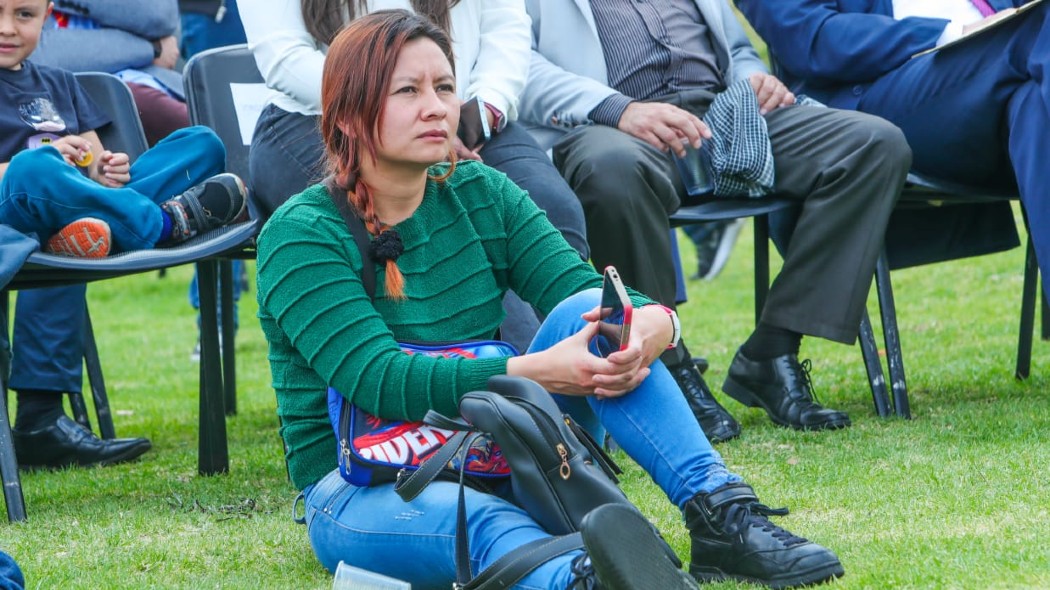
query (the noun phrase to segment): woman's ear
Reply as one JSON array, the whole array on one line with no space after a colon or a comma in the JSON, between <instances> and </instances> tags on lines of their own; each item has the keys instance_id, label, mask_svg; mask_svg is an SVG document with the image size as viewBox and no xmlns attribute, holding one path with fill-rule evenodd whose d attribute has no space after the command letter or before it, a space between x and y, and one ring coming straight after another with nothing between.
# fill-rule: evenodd
<instances>
[{"instance_id":1,"label":"woman's ear","mask_svg":"<svg viewBox=\"0 0 1050 590\"><path fill-rule=\"evenodd\" d=\"M350 126L345 122L337 122L337 128L348 138L355 141L356 137L355 134L351 131Z\"/></svg>"}]
</instances>

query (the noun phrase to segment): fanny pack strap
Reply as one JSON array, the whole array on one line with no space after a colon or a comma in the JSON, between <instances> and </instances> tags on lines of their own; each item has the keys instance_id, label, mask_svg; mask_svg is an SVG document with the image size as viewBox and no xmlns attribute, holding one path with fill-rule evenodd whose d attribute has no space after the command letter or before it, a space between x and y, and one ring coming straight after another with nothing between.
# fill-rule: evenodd
<instances>
[{"instance_id":1,"label":"fanny pack strap","mask_svg":"<svg viewBox=\"0 0 1050 590\"><path fill-rule=\"evenodd\" d=\"M327 190L331 199L337 208L352 235L359 250L362 260L362 271L361 278L364 288L370 299L374 301L376 280L375 264L368 255L370 240L368 233L363 221L351 207L346 191L336 184L333 176L329 176L324 179L323 183Z\"/></svg>"}]
</instances>

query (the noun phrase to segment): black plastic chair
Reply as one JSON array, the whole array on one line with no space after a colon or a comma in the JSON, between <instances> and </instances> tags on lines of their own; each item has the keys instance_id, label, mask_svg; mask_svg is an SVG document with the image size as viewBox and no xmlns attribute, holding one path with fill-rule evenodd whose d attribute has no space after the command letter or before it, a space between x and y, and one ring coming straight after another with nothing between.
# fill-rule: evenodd
<instances>
[{"instance_id":1,"label":"black plastic chair","mask_svg":"<svg viewBox=\"0 0 1050 590\"><path fill-rule=\"evenodd\" d=\"M33 253L11 282L3 287L0 299L1 350L6 353L8 340L7 304L9 291L83 283L193 263L198 265L202 315L202 353L216 358L218 351L217 304L218 279L217 266L219 260L241 250L257 233L257 220L252 216L249 221L212 230L175 247L127 252L100 259L86 259L57 256L39 252ZM76 75L92 97L110 116L113 123L100 129L100 138L107 147L136 157L146 150L147 144L131 93L119 79L109 74L87 73ZM216 365L202 363L200 373L200 421L198 471L204 475L226 472L229 468L222 389L222 377ZM27 518L6 406L0 414L0 470L9 520L18 521ZM88 367L97 409L108 408L103 384L94 380ZM6 379L9 372L9 357L0 353L0 389L6 391ZM93 355L98 370L97 355L92 337L86 356ZM107 434L113 436L110 419ZM100 424L106 422L99 413Z\"/></svg>"},{"instance_id":2,"label":"black plastic chair","mask_svg":"<svg viewBox=\"0 0 1050 590\"><path fill-rule=\"evenodd\" d=\"M879 417L886 417L894 412L901 417L910 418L910 407L891 285L885 254L881 254L876 265L875 279L883 328L893 401L891 405L878 348L869 316L864 312L859 330L859 341L876 412ZM770 283L769 260L769 214L798 207L796 200L772 195L760 198L727 198L705 197L700 204L683 207L669 217L672 227L698 223L752 217L754 221L754 300L756 325L764 307Z\"/></svg>"},{"instance_id":3,"label":"black plastic chair","mask_svg":"<svg viewBox=\"0 0 1050 590\"><path fill-rule=\"evenodd\" d=\"M939 179L912 171L899 202L898 207L946 207L982 203L1002 203L1020 199L1016 189L976 187ZM1050 339L1050 308L1045 297L1038 293L1039 269L1031 236L1029 231L1026 246L1026 254L1024 266L1017 353L1015 368L1015 378L1025 380L1030 374L1035 317L1036 297L1042 302L1042 339ZM1027 219L1025 215L1025 225L1027 230Z\"/></svg>"},{"instance_id":4,"label":"black plastic chair","mask_svg":"<svg viewBox=\"0 0 1050 590\"><path fill-rule=\"evenodd\" d=\"M241 129L254 130L258 113L252 106L261 106L266 87L262 76L258 71L255 60L245 43L207 50L193 56L186 64L183 72L185 92L190 117L192 124L207 126L217 134L225 146L227 157L226 170L239 176L251 188L248 160L250 137L245 137ZM226 414L236 414L235 332L232 314L222 314L222 365ZM224 260L220 266L220 281L223 285L232 284L232 263ZM235 253L232 257L247 259L255 258L253 245ZM234 96L235 91L259 100L248 104ZM226 292L223 288L222 309L233 309L232 292L230 301L225 300ZM254 203L249 197L249 206L253 212L253 218L258 218ZM205 357L202 350L201 363L214 361Z\"/></svg>"}]
</instances>

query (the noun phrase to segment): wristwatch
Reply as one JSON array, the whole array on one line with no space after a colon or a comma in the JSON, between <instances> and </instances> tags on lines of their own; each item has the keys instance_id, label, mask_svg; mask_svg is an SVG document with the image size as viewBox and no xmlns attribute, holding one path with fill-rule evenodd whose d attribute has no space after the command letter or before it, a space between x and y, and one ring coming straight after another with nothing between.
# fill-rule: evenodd
<instances>
[{"instance_id":1,"label":"wristwatch","mask_svg":"<svg viewBox=\"0 0 1050 590\"><path fill-rule=\"evenodd\" d=\"M657 304L656 305L667 313L671 321L673 330L671 342L667 347L667 349L673 349L677 347L681 337L681 330L680 321L675 311L665 306Z\"/></svg>"}]
</instances>

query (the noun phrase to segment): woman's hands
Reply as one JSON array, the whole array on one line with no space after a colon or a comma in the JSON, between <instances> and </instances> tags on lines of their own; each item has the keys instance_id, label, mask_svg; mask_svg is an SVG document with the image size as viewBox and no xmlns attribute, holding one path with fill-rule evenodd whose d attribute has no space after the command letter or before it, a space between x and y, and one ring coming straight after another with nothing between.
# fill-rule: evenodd
<instances>
[{"instance_id":1,"label":"woman's hands","mask_svg":"<svg viewBox=\"0 0 1050 590\"><path fill-rule=\"evenodd\" d=\"M549 391L571 395L595 395L601 397L614 397L623 395L635 389L650 373L649 365L665 350L673 335L673 326L665 311L655 305L634 310L631 332L626 349L602 358L591 353L588 347L591 340L597 335L599 311L596 307L582 316L588 323L583 329L547 350L509 359L507 368L508 374L527 377L540 383Z\"/></svg>"}]
</instances>

